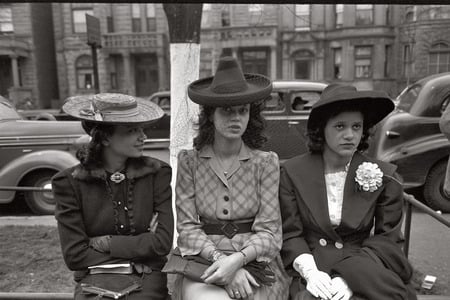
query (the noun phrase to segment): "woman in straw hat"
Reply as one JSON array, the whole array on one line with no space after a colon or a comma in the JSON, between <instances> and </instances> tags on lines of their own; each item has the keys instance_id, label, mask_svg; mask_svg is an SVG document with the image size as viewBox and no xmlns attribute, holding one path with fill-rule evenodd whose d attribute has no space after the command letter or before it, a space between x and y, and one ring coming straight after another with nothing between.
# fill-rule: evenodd
<instances>
[{"instance_id":1,"label":"woman in straw hat","mask_svg":"<svg viewBox=\"0 0 450 300\"><path fill-rule=\"evenodd\" d=\"M236 60L230 57L223 57L219 62L215 76L197 80L189 85L188 93L191 100L201 105L199 120L199 132L194 141L194 150L180 152L178 159L178 169L176 191L176 200L178 244L181 255L185 257L194 256L207 262L210 266L200 274L196 281L183 276L178 277L175 289L182 295L175 295L182 299L286 299L288 283L279 256L282 241L281 222L278 200L279 164L277 155L272 152L265 152L258 150L266 140L262 133L264 123L260 113L264 100L270 95L272 88L271 81L264 76L255 74L243 74Z\"/></svg>"},{"instance_id":2,"label":"woman in straw hat","mask_svg":"<svg viewBox=\"0 0 450 300\"><path fill-rule=\"evenodd\" d=\"M403 191L396 172L396 166L366 156L360 153L368 147L369 130L393 110L394 104L384 92L368 91L358 91L352 86L335 84L327 87L323 92L321 98L313 107L307 123L307 134L309 138L309 153L287 160L281 168L280 191L280 204L283 221L283 247L281 253L287 271L306 285L306 290L298 294L297 299L319 298L325 299L417 299L409 282L412 274L412 269L400 248L401 238Z\"/></svg>"},{"instance_id":3,"label":"woman in straw hat","mask_svg":"<svg viewBox=\"0 0 450 300\"><path fill-rule=\"evenodd\" d=\"M173 233L173 218L171 202L171 167L160 160L143 156L144 141L146 137L143 131L143 127L163 116L163 112L157 105L128 95L103 93L94 95L70 97L62 107L65 112L81 120L83 127L91 137L89 144L76 153L80 164L59 173L52 180L56 204L55 215L57 220L63 256L68 268L75 271L74 276L77 283L75 290L75 299L93 299L99 295L116 292L116 296L121 297L119 293L127 295L128 299L166 299L168 294L166 274L161 271L172 245Z\"/></svg>"}]
</instances>

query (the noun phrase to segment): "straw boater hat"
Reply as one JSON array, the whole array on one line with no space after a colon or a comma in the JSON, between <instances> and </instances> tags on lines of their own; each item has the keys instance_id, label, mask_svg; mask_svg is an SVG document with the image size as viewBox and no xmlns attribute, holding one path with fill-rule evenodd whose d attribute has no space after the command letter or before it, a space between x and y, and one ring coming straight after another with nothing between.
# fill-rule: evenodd
<instances>
[{"instance_id":1,"label":"straw boater hat","mask_svg":"<svg viewBox=\"0 0 450 300\"><path fill-rule=\"evenodd\" d=\"M341 84L331 84L324 89L318 102L313 105L309 117L307 125L308 129L314 128L323 116L324 111L334 110L341 105L355 105L355 107L360 108L365 120L372 126L374 125L386 117L394 108L394 103L385 92L379 91L359 91L353 86Z\"/></svg>"},{"instance_id":2,"label":"straw boater hat","mask_svg":"<svg viewBox=\"0 0 450 300\"><path fill-rule=\"evenodd\" d=\"M243 73L236 60L232 57L224 57L220 59L216 72L214 76L197 80L188 85L188 97L194 102L201 105L217 107L224 106L233 106L251 103L255 101L262 100L269 96L272 90L272 85L270 79L263 75L255 74Z\"/></svg>"},{"instance_id":3,"label":"straw boater hat","mask_svg":"<svg viewBox=\"0 0 450 300\"><path fill-rule=\"evenodd\" d=\"M155 121L161 118L164 114L163 110L155 103L128 95L116 93L102 93L93 95L81 95L68 98L62 108L64 112L78 119L95 123L99 123L119 125L138 124L147 124Z\"/></svg>"}]
</instances>

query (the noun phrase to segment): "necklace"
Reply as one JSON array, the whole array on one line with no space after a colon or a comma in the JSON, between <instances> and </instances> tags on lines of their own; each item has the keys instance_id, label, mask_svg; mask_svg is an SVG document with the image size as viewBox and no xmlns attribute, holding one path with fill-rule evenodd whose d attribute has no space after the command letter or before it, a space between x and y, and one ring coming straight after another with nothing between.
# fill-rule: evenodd
<instances>
[{"instance_id":1,"label":"necklace","mask_svg":"<svg viewBox=\"0 0 450 300\"><path fill-rule=\"evenodd\" d=\"M236 161L239 154L239 151L238 153L233 155L231 160L231 164L228 165L228 167L225 167L225 164L220 156L215 153L215 151L214 150L215 155L220 166L223 171L224 175L227 176L228 174L229 169L233 166L235 161Z\"/></svg>"}]
</instances>

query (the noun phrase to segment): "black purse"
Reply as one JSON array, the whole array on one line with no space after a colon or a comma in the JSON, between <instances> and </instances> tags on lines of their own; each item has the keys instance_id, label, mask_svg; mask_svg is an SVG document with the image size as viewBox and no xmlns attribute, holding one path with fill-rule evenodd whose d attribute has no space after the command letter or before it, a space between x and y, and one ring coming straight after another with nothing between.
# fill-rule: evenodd
<instances>
[{"instance_id":1,"label":"black purse","mask_svg":"<svg viewBox=\"0 0 450 300\"><path fill-rule=\"evenodd\" d=\"M83 278L79 283L82 293L85 294L97 295L100 300L102 297L116 299L120 299L134 292L136 292L142 289L141 279L138 275L132 274L115 274L103 273L101 274L90 274Z\"/></svg>"}]
</instances>

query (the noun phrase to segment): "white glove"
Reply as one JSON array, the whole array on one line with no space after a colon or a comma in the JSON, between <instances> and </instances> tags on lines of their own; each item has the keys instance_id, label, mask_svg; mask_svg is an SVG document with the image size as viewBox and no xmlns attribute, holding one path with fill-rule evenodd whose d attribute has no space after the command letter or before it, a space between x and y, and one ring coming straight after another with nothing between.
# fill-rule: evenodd
<instances>
[{"instance_id":1,"label":"white glove","mask_svg":"<svg viewBox=\"0 0 450 300\"><path fill-rule=\"evenodd\" d=\"M336 292L331 299L332 300L348 300L352 297L353 293L345 281L342 277L336 277L332 279L332 281L333 287Z\"/></svg>"},{"instance_id":2,"label":"white glove","mask_svg":"<svg viewBox=\"0 0 450 300\"><path fill-rule=\"evenodd\" d=\"M295 259L293 265L294 269L308 282L306 288L313 296L322 298L323 299L331 299L335 292L330 276L326 273L318 270L313 256L310 254L304 253L306 254L302 254Z\"/></svg>"}]
</instances>

